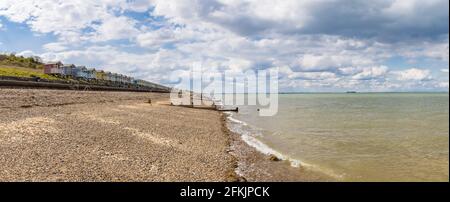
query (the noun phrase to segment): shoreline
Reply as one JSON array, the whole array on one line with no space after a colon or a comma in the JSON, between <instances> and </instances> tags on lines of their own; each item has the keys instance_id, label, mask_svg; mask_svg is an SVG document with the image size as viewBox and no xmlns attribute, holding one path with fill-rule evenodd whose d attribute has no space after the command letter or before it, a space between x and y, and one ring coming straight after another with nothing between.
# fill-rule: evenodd
<instances>
[{"instance_id":1,"label":"shoreline","mask_svg":"<svg viewBox=\"0 0 450 202\"><path fill-rule=\"evenodd\" d=\"M149 93L106 92L20 89L0 89L0 112L2 116L0 123L0 181L24 181L105 182L109 181L118 182L222 182L235 181L232 155L227 154L229 138L223 131L220 112L170 106L167 94ZM152 104L147 102L152 99Z\"/></svg>"},{"instance_id":2,"label":"shoreline","mask_svg":"<svg viewBox=\"0 0 450 202\"><path fill-rule=\"evenodd\" d=\"M271 156L262 153L244 141L240 135L231 131L228 126L227 114L219 111L169 106L168 95L159 93L144 93L89 91L76 91L33 89L16 89L0 88L0 112L4 118L0 122L0 181L214 181L224 182L265 181L330 181L325 176L313 174L301 168L292 167L288 161L271 160ZM152 99L152 104L148 104L148 99Z\"/></svg>"},{"instance_id":3,"label":"shoreline","mask_svg":"<svg viewBox=\"0 0 450 202\"><path fill-rule=\"evenodd\" d=\"M298 166L293 166L289 159L282 159L271 154L265 154L243 140L241 135L230 130L228 124L230 124L228 118L230 115L222 112L222 120L225 134L226 132L231 140L230 149L230 153L236 160L235 173L239 180L243 180L251 182L321 182L338 181L325 174L310 170L300 165Z\"/></svg>"}]
</instances>

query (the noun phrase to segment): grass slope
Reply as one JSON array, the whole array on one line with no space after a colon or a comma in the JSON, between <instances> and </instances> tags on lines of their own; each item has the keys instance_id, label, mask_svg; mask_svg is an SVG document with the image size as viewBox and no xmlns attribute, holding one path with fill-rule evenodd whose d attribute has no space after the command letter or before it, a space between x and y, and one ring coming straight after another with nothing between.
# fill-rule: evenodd
<instances>
[{"instance_id":1,"label":"grass slope","mask_svg":"<svg viewBox=\"0 0 450 202\"><path fill-rule=\"evenodd\" d=\"M31 68L19 67L10 66L0 65L0 76L22 77L29 78L35 77L39 77L43 79L52 80L62 80L62 79L49 75L44 74L42 69L35 69Z\"/></svg>"}]
</instances>

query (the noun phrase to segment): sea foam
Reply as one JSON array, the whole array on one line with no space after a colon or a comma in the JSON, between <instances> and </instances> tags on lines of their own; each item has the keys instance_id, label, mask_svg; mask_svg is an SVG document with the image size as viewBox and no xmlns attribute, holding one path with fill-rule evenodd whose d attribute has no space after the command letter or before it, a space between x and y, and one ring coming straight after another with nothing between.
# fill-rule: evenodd
<instances>
[{"instance_id":1,"label":"sea foam","mask_svg":"<svg viewBox=\"0 0 450 202\"><path fill-rule=\"evenodd\" d=\"M233 132L239 134L241 138L245 143L254 148L258 151L266 155L273 155L282 160L290 162L290 166L298 168L300 167L312 170L317 170L325 174L338 179L342 179L344 175L339 175L330 170L323 169L318 167L318 166L307 163L298 159L294 159L279 152L269 146L255 137L262 136L262 132L254 127L243 121L237 119L233 117L233 112L225 112L229 121L228 128Z\"/></svg>"}]
</instances>

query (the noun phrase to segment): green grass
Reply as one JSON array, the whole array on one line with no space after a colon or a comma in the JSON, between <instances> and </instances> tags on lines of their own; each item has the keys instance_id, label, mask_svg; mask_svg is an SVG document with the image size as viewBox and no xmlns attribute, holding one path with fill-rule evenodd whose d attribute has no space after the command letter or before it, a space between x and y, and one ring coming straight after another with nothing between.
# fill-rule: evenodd
<instances>
[{"instance_id":1,"label":"green grass","mask_svg":"<svg viewBox=\"0 0 450 202\"><path fill-rule=\"evenodd\" d=\"M44 65L39 57L29 57L17 56L13 54L0 54L0 65L12 66L19 67L23 67L37 69L43 69Z\"/></svg>"},{"instance_id":2,"label":"green grass","mask_svg":"<svg viewBox=\"0 0 450 202\"><path fill-rule=\"evenodd\" d=\"M35 77L39 77L43 79L52 80L65 80L60 78L45 74L44 74L42 70L34 69L31 68L17 67L8 66L0 65L0 76L22 77L29 78Z\"/></svg>"}]
</instances>

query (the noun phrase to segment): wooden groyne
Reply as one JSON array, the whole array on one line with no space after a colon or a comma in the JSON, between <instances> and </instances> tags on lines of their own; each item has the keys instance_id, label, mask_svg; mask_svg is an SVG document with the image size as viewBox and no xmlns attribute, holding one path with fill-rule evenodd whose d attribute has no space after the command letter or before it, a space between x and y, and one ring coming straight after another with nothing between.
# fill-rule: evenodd
<instances>
[{"instance_id":1,"label":"wooden groyne","mask_svg":"<svg viewBox=\"0 0 450 202\"><path fill-rule=\"evenodd\" d=\"M237 107L233 108L221 108L223 109L216 108L217 111L223 111L238 112L239 110L239 108Z\"/></svg>"},{"instance_id":2,"label":"wooden groyne","mask_svg":"<svg viewBox=\"0 0 450 202\"><path fill-rule=\"evenodd\" d=\"M206 109L219 111L226 112L226 111L233 112L238 112L240 108L236 107L226 106L222 104L223 103L219 100L215 100L211 98L203 96L195 95L197 96L191 96L191 100L189 105L177 105L177 106L193 108L202 109ZM194 104L194 100L197 100L202 105L196 105Z\"/></svg>"}]
</instances>

